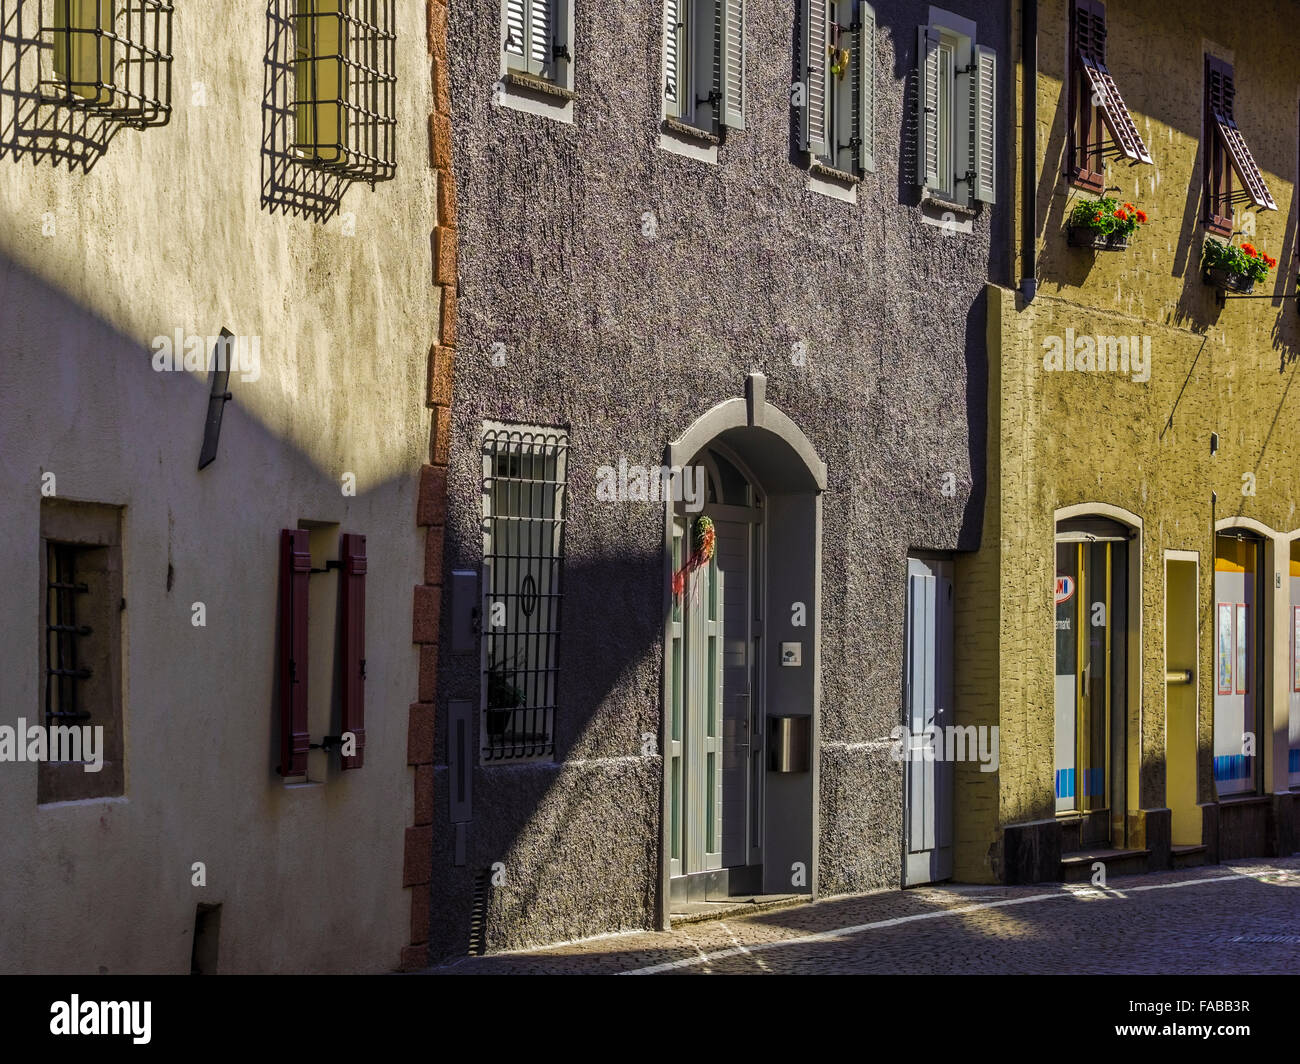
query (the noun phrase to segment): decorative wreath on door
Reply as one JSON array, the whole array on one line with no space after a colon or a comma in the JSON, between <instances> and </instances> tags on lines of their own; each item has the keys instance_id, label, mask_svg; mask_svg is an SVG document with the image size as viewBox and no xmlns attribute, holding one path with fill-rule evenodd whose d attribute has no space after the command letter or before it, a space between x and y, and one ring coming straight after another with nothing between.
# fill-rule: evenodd
<instances>
[{"instance_id":1,"label":"decorative wreath on door","mask_svg":"<svg viewBox=\"0 0 1300 1064\"><path fill-rule=\"evenodd\" d=\"M681 568L674 573L672 580L673 597L679 597L684 593L688 575L712 560L716 546L716 532L713 522L709 517L701 515L693 521L691 531L691 551L686 561Z\"/></svg>"}]
</instances>

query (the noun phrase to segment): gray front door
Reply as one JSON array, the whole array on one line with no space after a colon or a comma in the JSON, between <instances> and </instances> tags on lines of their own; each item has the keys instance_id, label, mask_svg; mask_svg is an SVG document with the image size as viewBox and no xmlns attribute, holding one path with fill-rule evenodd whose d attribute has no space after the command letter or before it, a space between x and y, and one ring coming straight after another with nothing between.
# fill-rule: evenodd
<instances>
[{"instance_id":1,"label":"gray front door","mask_svg":"<svg viewBox=\"0 0 1300 1064\"><path fill-rule=\"evenodd\" d=\"M952 763L940 757L925 759L908 750L927 742L940 753L947 748L944 729L954 724L952 706L953 673L952 562L947 560L909 558L904 671L905 724L909 733L904 735L906 853L904 885L939 881L952 876Z\"/></svg>"}]
</instances>

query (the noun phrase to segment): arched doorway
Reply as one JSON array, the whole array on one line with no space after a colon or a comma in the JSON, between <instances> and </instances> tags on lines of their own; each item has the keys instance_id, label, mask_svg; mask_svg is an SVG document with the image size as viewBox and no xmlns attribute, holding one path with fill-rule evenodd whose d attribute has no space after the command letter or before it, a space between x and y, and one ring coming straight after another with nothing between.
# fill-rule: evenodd
<instances>
[{"instance_id":1,"label":"arched doorway","mask_svg":"<svg viewBox=\"0 0 1300 1064\"><path fill-rule=\"evenodd\" d=\"M820 497L826 471L805 436L763 397L763 377L751 375L745 399L733 399L710 410L668 448L668 465L704 478L703 498L680 498L666 509L666 616L664 669L664 924L674 907L747 895L816 892L817 701L819 692L820 556ZM712 535L712 554L705 559L704 529Z\"/></svg>"}]
</instances>

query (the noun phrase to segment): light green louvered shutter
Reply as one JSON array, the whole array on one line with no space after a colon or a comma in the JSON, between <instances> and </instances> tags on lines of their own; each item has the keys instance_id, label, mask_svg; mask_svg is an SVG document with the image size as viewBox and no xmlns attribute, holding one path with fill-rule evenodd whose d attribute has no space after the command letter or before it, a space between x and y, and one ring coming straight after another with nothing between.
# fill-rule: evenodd
<instances>
[{"instance_id":1,"label":"light green louvered shutter","mask_svg":"<svg viewBox=\"0 0 1300 1064\"><path fill-rule=\"evenodd\" d=\"M996 153L996 53L990 48L979 46L975 49L975 71L972 80L972 168L974 175L974 198L989 205L995 203Z\"/></svg>"},{"instance_id":2,"label":"light green louvered shutter","mask_svg":"<svg viewBox=\"0 0 1300 1064\"><path fill-rule=\"evenodd\" d=\"M721 22L720 61L722 105L721 121L724 126L740 130L744 129L745 63L745 0L721 0Z\"/></svg>"},{"instance_id":3,"label":"light green louvered shutter","mask_svg":"<svg viewBox=\"0 0 1300 1064\"><path fill-rule=\"evenodd\" d=\"M504 23L503 50L506 54L508 65L526 69L528 21L527 0L506 0L504 11Z\"/></svg>"},{"instance_id":4,"label":"light green louvered shutter","mask_svg":"<svg viewBox=\"0 0 1300 1064\"><path fill-rule=\"evenodd\" d=\"M704 691L701 707L704 713L704 838L704 868L709 870L722 868L723 741L724 571L719 567L716 554L709 567L710 586L707 606L704 637L705 645Z\"/></svg>"},{"instance_id":5,"label":"light green louvered shutter","mask_svg":"<svg viewBox=\"0 0 1300 1064\"><path fill-rule=\"evenodd\" d=\"M686 771L684 728L688 680L686 674L688 651L686 635L684 596L672 596L669 629L668 695L666 701L666 753L668 760L668 827L670 876L681 876L686 867L684 843ZM686 557L686 532L684 523L679 517L673 520L672 572L679 571Z\"/></svg>"},{"instance_id":6,"label":"light green louvered shutter","mask_svg":"<svg viewBox=\"0 0 1300 1064\"><path fill-rule=\"evenodd\" d=\"M691 49L692 68L686 83L688 92L693 99L686 101L685 114L693 114L693 124L708 131L715 125L721 113L721 71L719 49L721 30L721 0L693 0L690 16L690 31L694 39Z\"/></svg>"},{"instance_id":7,"label":"light green louvered shutter","mask_svg":"<svg viewBox=\"0 0 1300 1064\"><path fill-rule=\"evenodd\" d=\"M827 122L828 118L829 66L827 60L827 0L802 0L801 22L803 43L803 98L802 147L815 158L829 155Z\"/></svg>"},{"instance_id":8,"label":"light green louvered shutter","mask_svg":"<svg viewBox=\"0 0 1300 1064\"><path fill-rule=\"evenodd\" d=\"M940 79L939 32L925 25L918 27L917 144L917 183L926 188L941 187L940 177L939 112L941 98Z\"/></svg>"},{"instance_id":9,"label":"light green louvered shutter","mask_svg":"<svg viewBox=\"0 0 1300 1064\"><path fill-rule=\"evenodd\" d=\"M690 0L665 0L665 40L664 71L665 83L664 92L666 113L673 117L682 117L686 109L684 68L682 57L684 53L683 43L687 40L684 14L684 7Z\"/></svg>"},{"instance_id":10,"label":"light green louvered shutter","mask_svg":"<svg viewBox=\"0 0 1300 1064\"><path fill-rule=\"evenodd\" d=\"M876 21L875 12L869 4L861 2L858 11L859 30L855 73L858 80L856 99L857 103L855 136L859 139L858 165L863 172L875 172L875 43Z\"/></svg>"},{"instance_id":11,"label":"light green louvered shutter","mask_svg":"<svg viewBox=\"0 0 1300 1064\"><path fill-rule=\"evenodd\" d=\"M553 62L552 51L554 40L554 0L529 0L529 68L531 72L544 76L550 76Z\"/></svg>"}]
</instances>

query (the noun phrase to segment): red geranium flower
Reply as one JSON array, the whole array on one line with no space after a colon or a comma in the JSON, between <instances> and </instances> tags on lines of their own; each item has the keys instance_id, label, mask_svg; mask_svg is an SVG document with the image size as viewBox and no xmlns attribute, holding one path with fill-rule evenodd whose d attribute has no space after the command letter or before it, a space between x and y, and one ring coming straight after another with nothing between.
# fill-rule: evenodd
<instances>
[{"instance_id":1,"label":"red geranium flower","mask_svg":"<svg viewBox=\"0 0 1300 1064\"><path fill-rule=\"evenodd\" d=\"M1148 217L1144 211L1138 209L1136 214L1139 224L1146 224L1148 220Z\"/></svg>"},{"instance_id":2,"label":"red geranium flower","mask_svg":"<svg viewBox=\"0 0 1300 1064\"><path fill-rule=\"evenodd\" d=\"M1257 249L1252 245L1248 243L1243 243L1242 248L1243 252L1251 257L1255 257L1257 254Z\"/></svg>"},{"instance_id":3,"label":"red geranium flower","mask_svg":"<svg viewBox=\"0 0 1300 1064\"><path fill-rule=\"evenodd\" d=\"M1120 209L1115 212L1115 217L1121 221L1128 221L1128 214L1122 209Z\"/></svg>"}]
</instances>

